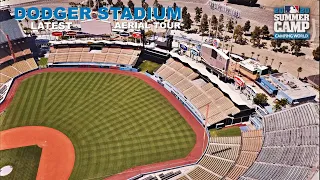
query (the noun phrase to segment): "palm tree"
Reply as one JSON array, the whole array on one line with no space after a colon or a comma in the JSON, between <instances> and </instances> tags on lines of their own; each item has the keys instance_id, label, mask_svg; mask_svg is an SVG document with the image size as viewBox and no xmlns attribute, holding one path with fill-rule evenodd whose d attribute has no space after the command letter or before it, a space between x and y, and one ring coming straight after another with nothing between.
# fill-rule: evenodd
<instances>
[{"instance_id":1,"label":"palm tree","mask_svg":"<svg viewBox=\"0 0 320 180\"><path fill-rule=\"evenodd\" d=\"M255 53L256 52L251 52L252 56L251 55L251 59Z\"/></svg>"},{"instance_id":2,"label":"palm tree","mask_svg":"<svg viewBox=\"0 0 320 180\"><path fill-rule=\"evenodd\" d=\"M268 58L267 55L265 61L264 65L267 65Z\"/></svg>"},{"instance_id":3,"label":"palm tree","mask_svg":"<svg viewBox=\"0 0 320 180\"><path fill-rule=\"evenodd\" d=\"M242 53L242 57L245 58L245 53Z\"/></svg>"},{"instance_id":4,"label":"palm tree","mask_svg":"<svg viewBox=\"0 0 320 180\"><path fill-rule=\"evenodd\" d=\"M271 68L274 61L274 59L271 60L271 66L270 64Z\"/></svg>"},{"instance_id":5,"label":"palm tree","mask_svg":"<svg viewBox=\"0 0 320 180\"><path fill-rule=\"evenodd\" d=\"M231 45L230 48L230 52L231 54L234 46L235 45Z\"/></svg>"},{"instance_id":6,"label":"palm tree","mask_svg":"<svg viewBox=\"0 0 320 180\"><path fill-rule=\"evenodd\" d=\"M299 79L299 75L302 71L303 70L302 67L300 67L297 69L298 73L298 77Z\"/></svg>"},{"instance_id":7,"label":"palm tree","mask_svg":"<svg viewBox=\"0 0 320 180\"><path fill-rule=\"evenodd\" d=\"M260 57L260 54L257 54L257 60L258 62L258 58Z\"/></svg>"},{"instance_id":8,"label":"palm tree","mask_svg":"<svg viewBox=\"0 0 320 180\"><path fill-rule=\"evenodd\" d=\"M280 67L282 64L282 62L279 62L278 71L280 71Z\"/></svg>"}]
</instances>

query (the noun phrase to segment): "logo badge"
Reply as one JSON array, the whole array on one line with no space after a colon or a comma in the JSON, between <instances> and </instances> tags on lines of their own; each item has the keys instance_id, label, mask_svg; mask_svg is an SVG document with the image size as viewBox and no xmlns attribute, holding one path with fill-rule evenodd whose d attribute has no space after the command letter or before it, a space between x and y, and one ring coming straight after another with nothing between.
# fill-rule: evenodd
<instances>
[{"instance_id":1,"label":"logo badge","mask_svg":"<svg viewBox=\"0 0 320 180\"><path fill-rule=\"evenodd\" d=\"M310 8L293 5L289 5L291 6L287 6L276 8L274 8L274 39L293 40L308 40L310 39L310 35L308 31L310 27Z\"/></svg>"}]
</instances>

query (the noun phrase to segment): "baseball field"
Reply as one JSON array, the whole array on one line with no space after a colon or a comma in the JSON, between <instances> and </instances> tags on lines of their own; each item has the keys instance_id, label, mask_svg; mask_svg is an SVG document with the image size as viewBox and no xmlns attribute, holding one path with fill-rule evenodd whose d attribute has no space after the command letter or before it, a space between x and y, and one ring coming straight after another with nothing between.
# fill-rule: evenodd
<instances>
[{"instance_id":1,"label":"baseball field","mask_svg":"<svg viewBox=\"0 0 320 180\"><path fill-rule=\"evenodd\" d=\"M155 163L183 158L191 152L196 142L196 135L188 123L170 103L170 102L155 89L139 78L120 74L91 72L44 72L24 79L19 86L12 101L1 118L0 131L23 126L43 126L52 128L65 134L71 141L75 150L75 162L70 179L103 179L134 167ZM14 149L2 150L0 155L6 158L6 164L24 166L24 171L20 171L14 167L14 171L6 178L25 179L26 171L31 177L37 171L41 149L30 147L25 149L19 148L22 153L26 151L34 161L30 167L29 158L22 158L12 153Z\"/></svg>"}]
</instances>

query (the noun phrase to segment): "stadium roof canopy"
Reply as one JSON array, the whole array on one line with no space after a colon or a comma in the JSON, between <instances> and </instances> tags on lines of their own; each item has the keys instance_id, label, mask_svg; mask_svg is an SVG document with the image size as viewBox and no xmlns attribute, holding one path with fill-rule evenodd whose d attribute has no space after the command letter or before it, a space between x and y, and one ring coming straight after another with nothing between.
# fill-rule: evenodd
<instances>
[{"instance_id":1,"label":"stadium roof canopy","mask_svg":"<svg viewBox=\"0 0 320 180\"><path fill-rule=\"evenodd\" d=\"M18 21L15 20L10 14L9 10L0 10L0 29L3 30L6 35L9 35L10 40L14 40L19 39L27 37L26 36L23 31L19 25ZM0 33L0 44L8 42L7 41L7 39L3 33Z\"/></svg>"}]
</instances>

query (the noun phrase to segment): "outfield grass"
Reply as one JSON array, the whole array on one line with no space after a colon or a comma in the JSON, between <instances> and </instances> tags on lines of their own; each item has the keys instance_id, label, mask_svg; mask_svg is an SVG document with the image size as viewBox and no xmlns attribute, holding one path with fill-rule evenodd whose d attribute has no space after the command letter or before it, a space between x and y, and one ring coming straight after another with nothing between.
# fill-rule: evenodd
<instances>
[{"instance_id":1,"label":"outfield grass","mask_svg":"<svg viewBox=\"0 0 320 180\"><path fill-rule=\"evenodd\" d=\"M236 127L224 128L219 130L213 129L210 130L210 133L211 137L222 137L237 136L241 136L241 131L239 127L235 126Z\"/></svg>"},{"instance_id":2,"label":"outfield grass","mask_svg":"<svg viewBox=\"0 0 320 180\"><path fill-rule=\"evenodd\" d=\"M48 63L48 58L42 57L41 59L40 57L39 64L39 65L45 67Z\"/></svg>"},{"instance_id":3,"label":"outfield grass","mask_svg":"<svg viewBox=\"0 0 320 180\"><path fill-rule=\"evenodd\" d=\"M132 167L186 157L195 144L195 133L182 117L160 93L139 79L129 76L101 73L86 72L58 73L46 73L34 76L22 82L12 102L6 112L0 130L21 126L35 125L51 127L60 131L68 136L75 147L76 157L75 165L70 179L78 180L83 179L102 179Z\"/></svg>"},{"instance_id":4,"label":"outfield grass","mask_svg":"<svg viewBox=\"0 0 320 180\"><path fill-rule=\"evenodd\" d=\"M154 72L155 70L161 66L162 65L151 61L145 60L139 67L141 71L141 72L145 72L148 71L150 73Z\"/></svg>"},{"instance_id":5,"label":"outfield grass","mask_svg":"<svg viewBox=\"0 0 320 180\"><path fill-rule=\"evenodd\" d=\"M13 167L13 171L8 175L3 177L0 177L1 180L6 180L21 179L29 180L36 179L37 171L37 169L39 165L41 152L41 148L37 146L27 146L29 147L24 147L7 150L4 150L0 151L0 168L7 165L11 165Z\"/></svg>"}]
</instances>

